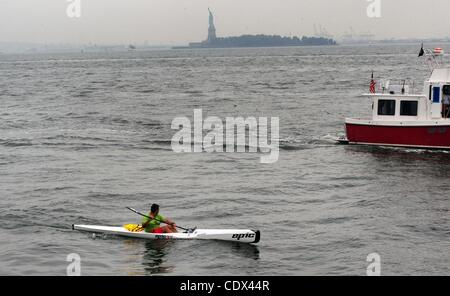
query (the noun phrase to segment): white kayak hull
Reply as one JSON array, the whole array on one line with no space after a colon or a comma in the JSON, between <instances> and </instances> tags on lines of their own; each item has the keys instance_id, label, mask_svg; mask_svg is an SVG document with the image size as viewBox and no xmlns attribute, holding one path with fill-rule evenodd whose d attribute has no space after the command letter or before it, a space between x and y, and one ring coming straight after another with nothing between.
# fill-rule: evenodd
<instances>
[{"instance_id":1,"label":"white kayak hull","mask_svg":"<svg viewBox=\"0 0 450 296\"><path fill-rule=\"evenodd\" d=\"M73 224L72 229L77 230L98 233L110 234L128 237L155 240L217 240L238 242L245 243L257 243L260 239L260 231L256 231L245 229L196 229L192 232L164 233L162 234L148 233L144 231L138 232L133 232L119 226L77 225Z\"/></svg>"}]
</instances>

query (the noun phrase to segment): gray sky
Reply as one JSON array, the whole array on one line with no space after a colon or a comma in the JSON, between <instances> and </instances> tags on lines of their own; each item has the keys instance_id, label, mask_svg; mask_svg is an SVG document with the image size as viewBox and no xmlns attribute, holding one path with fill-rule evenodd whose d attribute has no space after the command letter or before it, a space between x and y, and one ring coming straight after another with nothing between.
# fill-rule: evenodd
<instances>
[{"instance_id":1,"label":"gray sky","mask_svg":"<svg viewBox=\"0 0 450 296\"><path fill-rule=\"evenodd\" d=\"M450 36L450 0L381 0L381 18L368 18L366 11L369 0L81 0L82 7L81 18L68 18L65 11L69 4L68 0L0 0L0 42L79 43L142 43L146 41L152 45L172 45L204 40L207 34L208 16L207 7L214 11L217 32L217 36L225 36L247 34L276 34L290 36L314 35L313 24L320 24L335 37L345 34L352 26L357 33L371 31L378 38L429 38Z\"/></svg>"}]
</instances>

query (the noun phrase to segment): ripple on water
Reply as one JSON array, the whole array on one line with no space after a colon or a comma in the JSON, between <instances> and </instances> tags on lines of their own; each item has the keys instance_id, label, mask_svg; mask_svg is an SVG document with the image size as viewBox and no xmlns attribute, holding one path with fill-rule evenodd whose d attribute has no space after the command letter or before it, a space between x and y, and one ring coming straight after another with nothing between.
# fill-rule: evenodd
<instances>
[{"instance_id":1,"label":"ripple on water","mask_svg":"<svg viewBox=\"0 0 450 296\"><path fill-rule=\"evenodd\" d=\"M295 48L267 48L177 51L163 50L133 53L103 53L28 55L9 56L0 63L0 71L8 75L0 93L3 104L0 141L0 230L0 266L10 274L25 275L65 274L67 254L74 252L82 255L84 275L148 275L159 274L182 275L262 275L365 274L367 254L377 251L382 257L385 274L448 274L447 256L449 229L448 181L450 177L450 154L446 152L409 149L391 149L334 145L333 139L344 133L343 118L366 115L365 105L356 96L372 70L382 76L391 76L392 65L397 65L396 73L410 73L414 81L424 81L426 73L410 70L417 68L416 60L407 58L417 51L416 45L373 45L353 47ZM280 158L275 164L260 164L259 155L221 153L174 153L171 147L172 121L177 116L191 117L195 107L222 118L229 116L280 117ZM197 225L208 228L253 228L262 230L262 241L255 246L210 242L150 242L106 236L97 237L71 230L71 223L113 225L141 220L138 216L126 210L125 205L145 210L154 202L161 204L163 214L173 219L180 225ZM334 83L348 88L337 89Z\"/></svg>"}]
</instances>

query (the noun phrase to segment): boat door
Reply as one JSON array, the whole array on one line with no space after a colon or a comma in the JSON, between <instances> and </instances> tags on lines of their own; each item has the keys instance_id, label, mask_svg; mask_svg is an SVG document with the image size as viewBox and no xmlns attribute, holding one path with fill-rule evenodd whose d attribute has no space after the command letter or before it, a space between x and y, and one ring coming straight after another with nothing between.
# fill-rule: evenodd
<instances>
[{"instance_id":1,"label":"boat door","mask_svg":"<svg viewBox=\"0 0 450 296\"><path fill-rule=\"evenodd\" d=\"M441 85L437 84L432 84L431 87L431 98L430 96L431 104L431 116L433 119L442 118L442 114L441 95Z\"/></svg>"}]
</instances>

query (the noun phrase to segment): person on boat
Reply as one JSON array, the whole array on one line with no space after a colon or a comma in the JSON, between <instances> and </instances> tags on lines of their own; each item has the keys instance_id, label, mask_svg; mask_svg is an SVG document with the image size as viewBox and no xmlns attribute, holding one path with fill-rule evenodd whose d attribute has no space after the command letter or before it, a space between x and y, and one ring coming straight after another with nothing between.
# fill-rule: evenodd
<instances>
[{"instance_id":1,"label":"person on boat","mask_svg":"<svg viewBox=\"0 0 450 296\"><path fill-rule=\"evenodd\" d=\"M449 117L450 109L450 95L444 95L442 103L443 103L443 116L444 118L448 118Z\"/></svg>"},{"instance_id":2,"label":"person on boat","mask_svg":"<svg viewBox=\"0 0 450 296\"><path fill-rule=\"evenodd\" d=\"M148 215L151 219L144 217L142 223L142 227L146 229L145 230L146 232L155 233L172 233L177 232L175 222L171 221L170 219L166 219L166 218L159 214L159 205L157 204L152 204L151 209L149 215ZM165 226L160 226L160 223L164 223L168 225Z\"/></svg>"}]
</instances>

